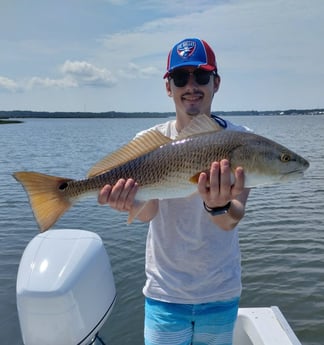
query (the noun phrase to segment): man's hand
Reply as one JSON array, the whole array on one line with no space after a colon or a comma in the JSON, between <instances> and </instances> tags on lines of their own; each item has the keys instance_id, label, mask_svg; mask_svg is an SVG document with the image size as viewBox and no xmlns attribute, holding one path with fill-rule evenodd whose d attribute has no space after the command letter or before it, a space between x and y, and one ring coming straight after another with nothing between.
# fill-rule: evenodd
<instances>
[{"instance_id":1,"label":"man's hand","mask_svg":"<svg viewBox=\"0 0 324 345\"><path fill-rule=\"evenodd\" d=\"M230 201L234 199L243 192L244 188L244 173L242 168L238 167L235 171L234 175L235 181L232 181L230 168L229 161L224 159L219 162L214 162L212 163L209 175L205 173L201 173L198 182L198 190L203 200L208 207L213 208L217 207L221 207L225 205Z\"/></svg>"},{"instance_id":2,"label":"man's hand","mask_svg":"<svg viewBox=\"0 0 324 345\"><path fill-rule=\"evenodd\" d=\"M142 201L138 201L135 199L138 188L138 184L132 179L121 179L113 186L109 185L105 185L100 191L98 197L98 201L100 205L108 204L112 208L119 211L129 213L129 217L128 221L131 222L135 218L136 218L143 222L148 222L154 218L158 211L158 200L154 199L146 202Z\"/></svg>"},{"instance_id":3,"label":"man's hand","mask_svg":"<svg viewBox=\"0 0 324 345\"><path fill-rule=\"evenodd\" d=\"M121 211L130 211L132 208L135 200L135 196L138 189L138 186L133 179L124 180L126 179L120 179L114 186L108 185L104 186L99 193L98 198L98 202L102 205L107 204L114 209Z\"/></svg>"},{"instance_id":4,"label":"man's hand","mask_svg":"<svg viewBox=\"0 0 324 345\"><path fill-rule=\"evenodd\" d=\"M234 174L234 182L231 178L231 172L228 160L222 160L219 162L212 162L209 177L207 173L201 173L198 180L198 190L204 203L210 208L222 207L231 202L231 206L226 214L212 217L210 216L213 222L221 228L225 230L232 230L239 222L243 218L245 211L245 206L249 193L249 189L244 188L244 170L240 167L236 168Z\"/></svg>"}]
</instances>

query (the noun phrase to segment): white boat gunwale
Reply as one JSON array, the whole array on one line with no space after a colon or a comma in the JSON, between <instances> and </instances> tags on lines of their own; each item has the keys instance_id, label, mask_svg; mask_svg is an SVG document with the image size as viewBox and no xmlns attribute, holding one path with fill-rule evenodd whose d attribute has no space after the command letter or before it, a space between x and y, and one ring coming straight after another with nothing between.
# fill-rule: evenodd
<instances>
[{"instance_id":1,"label":"white boat gunwale","mask_svg":"<svg viewBox=\"0 0 324 345\"><path fill-rule=\"evenodd\" d=\"M269 307L247 308L239 308L238 316L234 332L234 338L233 345L302 345L282 313L277 306L273 306Z\"/></svg>"}]
</instances>

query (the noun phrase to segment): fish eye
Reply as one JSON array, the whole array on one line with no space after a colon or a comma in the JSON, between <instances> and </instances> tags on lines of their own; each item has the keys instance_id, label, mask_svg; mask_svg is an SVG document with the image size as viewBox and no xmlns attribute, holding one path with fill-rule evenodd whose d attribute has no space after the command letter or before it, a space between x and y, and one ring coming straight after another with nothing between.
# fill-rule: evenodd
<instances>
[{"instance_id":1,"label":"fish eye","mask_svg":"<svg viewBox=\"0 0 324 345\"><path fill-rule=\"evenodd\" d=\"M289 162L291 160L291 156L290 155L286 153L282 153L280 159L282 162Z\"/></svg>"}]
</instances>

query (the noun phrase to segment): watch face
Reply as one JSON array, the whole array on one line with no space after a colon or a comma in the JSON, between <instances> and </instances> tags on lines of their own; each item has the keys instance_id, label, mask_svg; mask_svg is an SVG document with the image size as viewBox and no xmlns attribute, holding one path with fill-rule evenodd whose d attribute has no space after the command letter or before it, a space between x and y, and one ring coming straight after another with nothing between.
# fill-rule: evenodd
<instances>
[{"instance_id":1,"label":"watch face","mask_svg":"<svg viewBox=\"0 0 324 345\"><path fill-rule=\"evenodd\" d=\"M213 216L225 214L229 211L226 210L217 210L219 211L214 211L210 213L213 215Z\"/></svg>"}]
</instances>

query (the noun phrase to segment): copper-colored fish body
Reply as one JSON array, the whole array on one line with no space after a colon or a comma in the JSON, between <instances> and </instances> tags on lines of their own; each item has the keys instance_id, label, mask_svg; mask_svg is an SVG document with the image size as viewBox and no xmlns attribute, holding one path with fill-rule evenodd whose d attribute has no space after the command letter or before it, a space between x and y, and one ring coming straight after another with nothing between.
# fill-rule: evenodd
<instances>
[{"instance_id":1,"label":"copper-colored fish body","mask_svg":"<svg viewBox=\"0 0 324 345\"><path fill-rule=\"evenodd\" d=\"M135 199L146 201L152 199L161 199L185 197L195 192L198 178L201 172L208 172L212 162L224 159L229 159L232 171L238 167L243 167L245 175L245 187L249 188L266 184L280 182L302 176L303 172L308 168L309 164L305 159L278 143L252 133L226 130L219 130L211 119L202 115L191 121L193 125L184 130L176 140L172 140L157 131L149 131L134 140L96 164L90 171L87 179L81 180L74 180L31 172L20 172L14 173L14 177L22 183L27 193L36 219L41 231L45 231L54 224L61 215L79 198L90 193L96 193L106 184L114 185L121 178L125 179L132 178L138 183L139 189Z\"/></svg>"}]
</instances>

